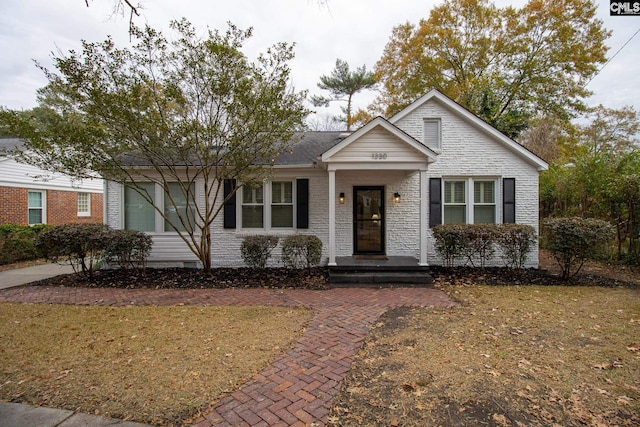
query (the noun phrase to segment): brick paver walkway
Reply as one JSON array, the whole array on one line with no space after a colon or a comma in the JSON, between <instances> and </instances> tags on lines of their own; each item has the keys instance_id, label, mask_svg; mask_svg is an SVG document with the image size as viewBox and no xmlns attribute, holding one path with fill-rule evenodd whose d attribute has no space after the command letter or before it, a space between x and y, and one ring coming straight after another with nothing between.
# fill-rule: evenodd
<instances>
[{"instance_id":1,"label":"brick paver walkway","mask_svg":"<svg viewBox=\"0 0 640 427\"><path fill-rule=\"evenodd\" d=\"M315 315L294 347L265 370L248 381L239 389L215 404L193 423L196 427L225 426L324 426L334 397L338 392L354 356L372 325L388 309L401 306L452 306L456 303L440 291L428 288L368 289L336 289L324 291L256 289L196 289L192 290L102 289L48 287L22 287L0 291L0 302L56 303L86 305L240 305L303 306L313 309Z\"/></svg>"}]
</instances>

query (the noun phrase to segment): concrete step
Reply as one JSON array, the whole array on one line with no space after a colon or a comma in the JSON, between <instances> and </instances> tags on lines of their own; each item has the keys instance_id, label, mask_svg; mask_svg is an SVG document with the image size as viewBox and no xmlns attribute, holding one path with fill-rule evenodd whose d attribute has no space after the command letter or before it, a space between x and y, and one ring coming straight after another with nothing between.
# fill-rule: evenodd
<instances>
[{"instance_id":1,"label":"concrete step","mask_svg":"<svg viewBox=\"0 0 640 427\"><path fill-rule=\"evenodd\" d=\"M344 285L351 286L372 285L376 286L381 285L421 285L419 286L431 285L432 279L428 272L423 271L343 271L330 270L329 277L330 283L333 287L344 286Z\"/></svg>"}]
</instances>

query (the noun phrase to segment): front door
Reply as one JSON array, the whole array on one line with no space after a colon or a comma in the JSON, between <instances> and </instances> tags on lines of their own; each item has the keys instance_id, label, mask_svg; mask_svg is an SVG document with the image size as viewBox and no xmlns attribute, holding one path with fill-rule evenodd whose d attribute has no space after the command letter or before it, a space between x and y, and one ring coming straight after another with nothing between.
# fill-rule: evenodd
<instances>
[{"instance_id":1,"label":"front door","mask_svg":"<svg viewBox=\"0 0 640 427\"><path fill-rule=\"evenodd\" d=\"M359 187L354 187L354 211L353 215L354 235L354 254L385 254L385 249L384 245L385 237L385 224L384 187L380 186L363 186Z\"/></svg>"}]
</instances>

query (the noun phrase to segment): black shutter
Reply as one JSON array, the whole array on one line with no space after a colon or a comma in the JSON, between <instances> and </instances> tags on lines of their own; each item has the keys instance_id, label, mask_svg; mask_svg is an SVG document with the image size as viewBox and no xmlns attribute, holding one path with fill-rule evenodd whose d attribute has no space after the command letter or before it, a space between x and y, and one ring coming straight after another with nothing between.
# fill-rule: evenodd
<instances>
[{"instance_id":1,"label":"black shutter","mask_svg":"<svg viewBox=\"0 0 640 427\"><path fill-rule=\"evenodd\" d=\"M503 223L516 223L515 212L515 178L503 178Z\"/></svg>"},{"instance_id":2,"label":"black shutter","mask_svg":"<svg viewBox=\"0 0 640 427\"><path fill-rule=\"evenodd\" d=\"M442 186L440 178L430 178L429 183L429 228L433 227L442 223Z\"/></svg>"},{"instance_id":3,"label":"black shutter","mask_svg":"<svg viewBox=\"0 0 640 427\"><path fill-rule=\"evenodd\" d=\"M305 229L309 228L309 179L296 179L296 225L298 229Z\"/></svg>"},{"instance_id":4,"label":"black shutter","mask_svg":"<svg viewBox=\"0 0 640 427\"><path fill-rule=\"evenodd\" d=\"M225 202L223 210L224 220L224 229L236 229L236 193L235 193ZM236 187L236 179L224 179L224 198L226 199Z\"/></svg>"}]
</instances>

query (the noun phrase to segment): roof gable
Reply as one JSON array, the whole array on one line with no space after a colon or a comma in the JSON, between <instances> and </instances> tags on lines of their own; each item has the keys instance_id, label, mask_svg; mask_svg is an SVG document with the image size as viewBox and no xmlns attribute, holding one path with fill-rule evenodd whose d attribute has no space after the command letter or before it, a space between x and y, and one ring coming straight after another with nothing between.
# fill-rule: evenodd
<instances>
[{"instance_id":1,"label":"roof gable","mask_svg":"<svg viewBox=\"0 0 640 427\"><path fill-rule=\"evenodd\" d=\"M391 162L432 162L438 154L412 137L381 117L377 117L367 124L322 154L322 162L336 162L385 160ZM384 159L375 156L385 156Z\"/></svg>"},{"instance_id":2,"label":"roof gable","mask_svg":"<svg viewBox=\"0 0 640 427\"><path fill-rule=\"evenodd\" d=\"M433 89L412 103L404 109L389 119L390 123L395 124L413 113L422 106L427 103L436 101L443 105L468 123L480 130L490 135L491 137L509 150L515 153L537 168L539 171L548 169L548 164L543 160L524 147L466 109L436 89Z\"/></svg>"}]
</instances>

